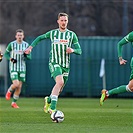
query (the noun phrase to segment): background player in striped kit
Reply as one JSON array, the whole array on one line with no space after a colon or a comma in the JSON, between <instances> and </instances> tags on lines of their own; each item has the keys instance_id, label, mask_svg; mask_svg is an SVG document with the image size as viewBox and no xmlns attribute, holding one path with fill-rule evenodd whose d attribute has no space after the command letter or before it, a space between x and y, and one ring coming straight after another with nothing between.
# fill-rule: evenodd
<instances>
[{"instance_id":1,"label":"background player in striped kit","mask_svg":"<svg viewBox=\"0 0 133 133\"><path fill-rule=\"evenodd\" d=\"M18 29L17 31L16 29L16 40L9 43L6 49L6 51L4 55L9 61L10 59L9 67L10 71L10 75L12 82L12 83L8 90L6 94L6 100L10 100L11 95L14 91L13 98L13 100L11 104L12 107L15 108L19 108L19 107L16 103L16 102L18 99L21 92L21 90L23 82L25 82L26 72L26 63L25 59L31 59L31 54L26 54L24 53L25 49L30 45L22 39L24 39L24 31L22 29Z\"/></svg>"},{"instance_id":2,"label":"background player in striped kit","mask_svg":"<svg viewBox=\"0 0 133 133\"><path fill-rule=\"evenodd\" d=\"M46 97L45 98L44 112L49 113L47 112L51 113L55 111L56 110L56 106L58 99L58 97L62 90L68 79L69 72L70 68L70 54L74 53L77 54L81 54L81 52L82 52L79 44L78 39L75 33L74 32L67 29L68 21L68 15L65 13L59 13L57 22L60 28L52 30L44 34L37 37L25 52L26 52L27 55L32 49L34 47L42 40L49 38L51 41L51 48L49 62L49 68L51 73L51 77L53 77L56 83L52 90L51 95ZM73 46L75 48L72 48L72 44Z\"/></svg>"}]
</instances>

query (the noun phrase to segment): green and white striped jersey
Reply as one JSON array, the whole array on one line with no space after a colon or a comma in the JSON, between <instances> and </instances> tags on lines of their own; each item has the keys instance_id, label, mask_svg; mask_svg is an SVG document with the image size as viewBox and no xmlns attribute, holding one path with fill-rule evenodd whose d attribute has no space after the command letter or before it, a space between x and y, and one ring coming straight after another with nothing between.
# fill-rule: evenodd
<instances>
[{"instance_id":1,"label":"green and white striped jersey","mask_svg":"<svg viewBox=\"0 0 133 133\"><path fill-rule=\"evenodd\" d=\"M49 61L53 63L53 62L58 64L63 67L68 68L69 68L70 60L70 54L68 54L67 55L66 50L68 47L72 47L72 43L73 45L75 49L74 48L74 53L79 54L81 54L81 50L80 46L78 42L78 39L75 33L74 32L67 29L65 32L62 32L58 29L54 29L56 30L52 30L36 38L31 45L32 46L34 47L35 46L42 40L47 38L48 40L48 37L51 41L51 48Z\"/></svg>"},{"instance_id":2,"label":"green and white striped jersey","mask_svg":"<svg viewBox=\"0 0 133 133\"><path fill-rule=\"evenodd\" d=\"M17 63L12 63L10 60L10 64L9 67L10 71L19 71L17 72L22 71L26 71L26 63L24 55L24 53L25 49L30 45L26 42L24 41L23 40L21 44L18 44L16 40L8 44L7 48L6 49L5 55L6 55L5 57L8 59L13 58L17 60ZM11 56L7 56L8 54Z\"/></svg>"}]
</instances>

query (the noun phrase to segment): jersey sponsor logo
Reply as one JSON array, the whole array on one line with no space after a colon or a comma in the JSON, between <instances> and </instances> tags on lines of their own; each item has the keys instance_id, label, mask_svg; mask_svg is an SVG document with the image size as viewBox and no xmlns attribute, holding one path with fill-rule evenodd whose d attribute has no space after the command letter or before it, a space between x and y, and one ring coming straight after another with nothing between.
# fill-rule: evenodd
<instances>
[{"instance_id":1,"label":"jersey sponsor logo","mask_svg":"<svg viewBox=\"0 0 133 133\"><path fill-rule=\"evenodd\" d=\"M14 53L17 54L22 55L24 52L21 50L14 50Z\"/></svg>"},{"instance_id":2,"label":"jersey sponsor logo","mask_svg":"<svg viewBox=\"0 0 133 133\"><path fill-rule=\"evenodd\" d=\"M61 39L60 42L67 43L70 41Z\"/></svg>"},{"instance_id":3,"label":"jersey sponsor logo","mask_svg":"<svg viewBox=\"0 0 133 133\"><path fill-rule=\"evenodd\" d=\"M69 40L65 40L61 39L60 40L58 39L54 39L54 42L52 43L57 44L68 44L69 42Z\"/></svg>"}]
</instances>

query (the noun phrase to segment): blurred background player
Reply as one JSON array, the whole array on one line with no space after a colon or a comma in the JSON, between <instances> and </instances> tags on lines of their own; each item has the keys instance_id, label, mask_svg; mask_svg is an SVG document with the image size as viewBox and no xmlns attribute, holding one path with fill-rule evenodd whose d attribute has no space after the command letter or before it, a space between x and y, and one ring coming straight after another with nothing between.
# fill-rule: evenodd
<instances>
[{"instance_id":1,"label":"blurred background player","mask_svg":"<svg viewBox=\"0 0 133 133\"><path fill-rule=\"evenodd\" d=\"M6 94L6 100L10 100L11 95L14 91L13 98L13 100L11 104L12 107L15 108L19 108L19 107L16 103L16 102L18 99L21 92L21 90L23 82L25 82L26 74L26 64L25 59L31 59L31 54L27 54L27 55L24 53L25 49L30 45L27 42L23 41L24 37L24 31L22 29L18 29L17 31L16 29L16 37L15 35L16 40L9 43L6 49L6 51L4 55L9 61L10 59L9 67L10 71L10 75L12 82L12 83L8 90Z\"/></svg>"},{"instance_id":2,"label":"blurred background player","mask_svg":"<svg viewBox=\"0 0 133 133\"><path fill-rule=\"evenodd\" d=\"M0 63L2 61L3 55L1 49L0 52Z\"/></svg>"},{"instance_id":3,"label":"blurred background player","mask_svg":"<svg viewBox=\"0 0 133 133\"><path fill-rule=\"evenodd\" d=\"M103 105L103 102L110 96L116 94L118 94L126 92L133 92L133 58L132 56L130 64L131 70L130 79L128 85L122 85L116 88L112 89L108 91L104 89L102 90L102 94L100 100L100 105ZM125 65L127 61L123 59L122 54L122 46L128 43L129 42L133 42L133 31L131 32L119 41L117 45L118 45L118 53L119 61L120 65Z\"/></svg>"},{"instance_id":4,"label":"blurred background player","mask_svg":"<svg viewBox=\"0 0 133 133\"><path fill-rule=\"evenodd\" d=\"M59 13L57 22L59 26L59 28L54 30L52 30L44 34L37 37L25 52L27 55L30 51L31 53L32 48L36 46L40 41L49 38L51 41L51 49L49 61L49 68L51 73L51 77L53 77L56 83L52 90L51 95L46 97L45 98L44 112L48 113L49 112L50 114L56 110L57 100L58 102L58 97L67 81L70 69L70 54L74 53L80 55L82 51L81 50L76 34L74 32L67 29L68 21L68 15L65 13ZM74 48L72 48L72 43L73 45Z\"/></svg>"}]
</instances>

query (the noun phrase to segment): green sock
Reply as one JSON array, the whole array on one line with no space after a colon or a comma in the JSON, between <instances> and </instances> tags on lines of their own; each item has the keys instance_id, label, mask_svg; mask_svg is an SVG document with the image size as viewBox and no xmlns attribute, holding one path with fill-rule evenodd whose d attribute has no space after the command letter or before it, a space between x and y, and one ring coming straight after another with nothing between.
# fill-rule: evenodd
<instances>
[{"instance_id":1,"label":"green sock","mask_svg":"<svg viewBox=\"0 0 133 133\"><path fill-rule=\"evenodd\" d=\"M53 101L52 99L50 107L52 110L55 110L56 108L57 101Z\"/></svg>"},{"instance_id":2,"label":"green sock","mask_svg":"<svg viewBox=\"0 0 133 133\"><path fill-rule=\"evenodd\" d=\"M13 102L16 102L17 100L18 99L14 99L13 97Z\"/></svg>"},{"instance_id":3,"label":"green sock","mask_svg":"<svg viewBox=\"0 0 133 133\"><path fill-rule=\"evenodd\" d=\"M49 95L48 100L48 101L46 102L51 103L51 97Z\"/></svg>"},{"instance_id":4,"label":"green sock","mask_svg":"<svg viewBox=\"0 0 133 133\"><path fill-rule=\"evenodd\" d=\"M118 94L122 93L127 92L126 86L128 85L123 85L121 86L120 86L116 88L109 90L108 93L109 95Z\"/></svg>"},{"instance_id":5,"label":"green sock","mask_svg":"<svg viewBox=\"0 0 133 133\"><path fill-rule=\"evenodd\" d=\"M56 108L57 103L58 99L58 96L55 95L51 95L51 103L50 108L53 110L57 109Z\"/></svg>"},{"instance_id":6,"label":"green sock","mask_svg":"<svg viewBox=\"0 0 133 133\"><path fill-rule=\"evenodd\" d=\"M15 95L13 95L13 102L16 102L19 98L19 96Z\"/></svg>"}]
</instances>

